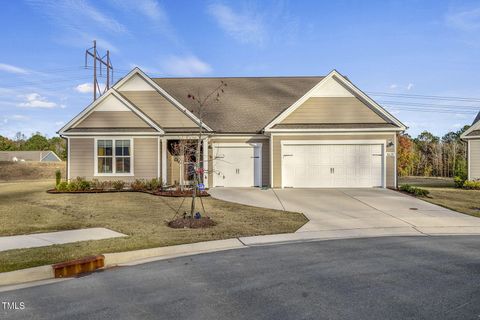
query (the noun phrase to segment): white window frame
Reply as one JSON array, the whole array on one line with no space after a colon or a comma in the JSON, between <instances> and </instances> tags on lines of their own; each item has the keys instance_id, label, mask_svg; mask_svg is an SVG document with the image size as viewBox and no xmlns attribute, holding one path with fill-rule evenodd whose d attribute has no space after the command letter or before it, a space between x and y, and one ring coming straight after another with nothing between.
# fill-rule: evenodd
<instances>
[{"instance_id":1,"label":"white window frame","mask_svg":"<svg viewBox=\"0 0 480 320\"><path fill-rule=\"evenodd\" d=\"M95 137L94 142L94 176L108 176L119 177L134 176L134 139L127 137L114 137L108 136L110 137ZM115 144L117 140L130 140L130 173L116 173L115 148ZM98 140L112 140L112 173L98 173Z\"/></svg>"}]
</instances>

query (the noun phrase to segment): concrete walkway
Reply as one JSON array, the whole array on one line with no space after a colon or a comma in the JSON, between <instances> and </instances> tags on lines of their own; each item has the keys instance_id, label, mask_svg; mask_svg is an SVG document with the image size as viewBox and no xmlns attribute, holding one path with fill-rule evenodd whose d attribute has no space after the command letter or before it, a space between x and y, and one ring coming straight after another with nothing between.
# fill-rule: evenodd
<instances>
[{"instance_id":1,"label":"concrete walkway","mask_svg":"<svg viewBox=\"0 0 480 320\"><path fill-rule=\"evenodd\" d=\"M374 234L381 230L396 233L412 232L418 234L424 232L428 234L480 234L480 219L453 211L392 190L384 189L291 189L263 190L256 188L215 188L209 191L213 197L223 200L256 206L298 212L302 212L310 221L297 231L297 233L323 231L331 235L333 230L340 234L348 230L377 230Z\"/></svg>"},{"instance_id":2,"label":"concrete walkway","mask_svg":"<svg viewBox=\"0 0 480 320\"><path fill-rule=\"evenodd\" d=\"M89 228L87 229L82 229L65 231L46 233L41 233L24 235L0 237L0 251L47 246L55 244L62 244L81 241L96 240L118 237L123 237L127 235L104 228Z\"/></svg>"}]
</instances>

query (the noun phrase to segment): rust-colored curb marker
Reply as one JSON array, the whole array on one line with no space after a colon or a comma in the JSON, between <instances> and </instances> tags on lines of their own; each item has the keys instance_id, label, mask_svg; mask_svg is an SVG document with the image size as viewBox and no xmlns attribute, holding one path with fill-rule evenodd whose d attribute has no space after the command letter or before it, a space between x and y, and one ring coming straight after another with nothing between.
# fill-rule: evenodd
<instances>
[{"instance_id":1,"label":"rust-colored curb marker","mask_svg":"<svg viewBox=\"0 0 480 320\"><path fill-rule=\"evenodd\" d=\"M83 258L75 260L60 263L52 265L53 271L54 269L55 278L62 278L75 276L84 273L92 272L100 268L104 268L104 261L105 257L102 255L98 255L94 256L90 256Z\"/></svg>"}]
</instances>

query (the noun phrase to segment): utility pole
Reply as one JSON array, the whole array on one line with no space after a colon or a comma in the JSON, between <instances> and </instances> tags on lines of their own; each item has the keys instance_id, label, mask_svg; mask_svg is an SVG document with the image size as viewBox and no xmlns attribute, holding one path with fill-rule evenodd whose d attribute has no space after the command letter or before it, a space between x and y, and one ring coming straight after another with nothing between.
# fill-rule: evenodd
<instances>
[{"instance_id":1,"label":"utility pole","mask_svg":"<svg viewBox=\"0 0 480 320\"><path fill-rule=\"evenodd\" d=\"M96 44L96 40L93 41L93 46L85 51L85 68L88 68L88 59L90 56L93 60L93 99L95 102L98 93L98 98L110 88L110 83L113 82L113 67L110 60L110 54L108 49L105 55L101 57L98 53ZM102 91L99 84L97 74L97 61L99 64L99 73L102 77L102 68L104 67L106 70L106 84L104 90Z\"/></svg>"}]
</instances>

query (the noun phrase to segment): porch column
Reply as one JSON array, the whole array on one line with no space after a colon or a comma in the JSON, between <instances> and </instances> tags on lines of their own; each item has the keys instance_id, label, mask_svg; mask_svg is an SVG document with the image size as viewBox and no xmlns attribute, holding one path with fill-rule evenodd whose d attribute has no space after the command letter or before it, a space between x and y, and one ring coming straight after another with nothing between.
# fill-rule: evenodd
<instances>
[{"instance_id":1,"label":"porch column","mask_svg":"<svg viewBox=\"0 0 480 320\"><path fill-rule=\"evenodd\" d=\"M208 188L209 186L208 173L209 164L208 153L208 138L206 138L202 140L203 144L203 167L204 171L203 176L203 181L205 188Z\"/></svg>"},{"instance_id":2,"label":"porch column","mask_svg":"<svg viewBox=\"0 0 480 320\"><path fill-rule=\"evenodd\" d=\"M162 184L164 184L164 186L167 182L167 140L166 138L162 138L161 145L162 150L161 153L161 170Z\"/></svg>"}]
</instances>

